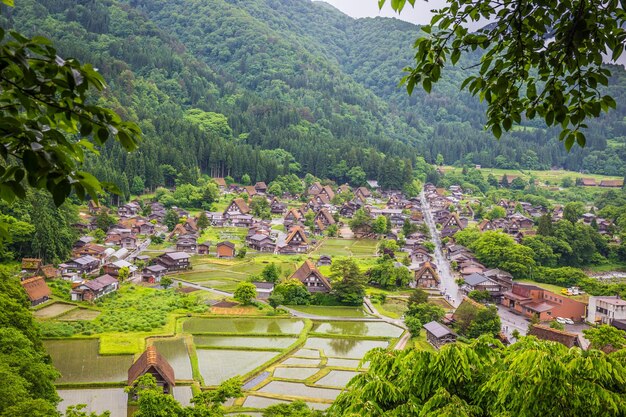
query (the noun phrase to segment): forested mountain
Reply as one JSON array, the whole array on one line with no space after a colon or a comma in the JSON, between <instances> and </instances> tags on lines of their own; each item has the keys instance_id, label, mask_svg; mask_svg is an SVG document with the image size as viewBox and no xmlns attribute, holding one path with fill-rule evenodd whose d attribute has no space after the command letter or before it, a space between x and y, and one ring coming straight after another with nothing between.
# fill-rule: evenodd
<instances>
[{"instance_id":1,"label":"forested mountain","mask_svg":"<svg viewBox=\"0 0 626 417\"><path fill-rule=\"evenodd\" d=\"M240 178L247 172L253 180L269 181L279 175L309 173L343 182L365 177L378 179L385 187L401 188L409 179L418 154L431 163L440 152L448 164L460 161L487 166L537 168L555 166L601 173L621 174L624 169L626 133L626 73L616 69L616 85L611 89L619 108L601 119L590 123L587 148L567 154L555 137L557 132L531 123L497 142L481 128L484 120L482 104L457 88L476 58L470 56L449 70L430 95L416 89L410 98L398 83L404 66L411 65L413 42L420 28L399 20L382 18L354 20L324 3L291 0L19 0L15 9L2 11L1 27L13 27L29 35L43 35L52 38L61 55L93 63L108 81L110 87L98 100L114 107L121 114L139 122L146 138L139 151L128 155L112 142L102 152L103 157L87 161L89 166L100 179L117 183L126 193L136 176L144 179L147 188L195 181L200 173Z\"/></svg>"}]
</instances>

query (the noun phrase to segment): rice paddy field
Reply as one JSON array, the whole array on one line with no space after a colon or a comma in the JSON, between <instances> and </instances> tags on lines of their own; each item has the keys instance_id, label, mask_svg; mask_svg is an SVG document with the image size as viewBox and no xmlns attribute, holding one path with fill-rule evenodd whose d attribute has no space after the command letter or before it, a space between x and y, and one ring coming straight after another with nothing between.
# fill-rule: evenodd
<instances>
[{"instance_id":1,"label":"rice paddy field","mask_svg":"<svg viewBox=\"0 0 626 417\"><path fill-rule=\"evenodd\" d=\"M76 306L71 304L61 303L57 302L46 306L35 311L34 312L35 317L44 319L56 317L76 308Z\"/></svg>"},{"instance_id":2,"label":"rice paddy field","mask_svg":"<svg viewBox=\"0 0 626 417\"><path fill-rule=\"evenodd\" d=\"M357 239L325 239L315 251L314 255L344 256L349 257L361 257L376 256L376 249L379 242L377 240L365 239L355 240Z\"/></svg>"},{"instance_id":3,"label":"rice paddy field","mask_svg":"<svg viewBox=\"0 0 626 417\"><path fill-rule=\"evenodd\" d=\"M393 325L368 317L360 308L336 307L309 308L309 313L318 315L333 309L337 317L353 317L357 320L317 320L273 317L197 315L192 317L179 316L168 329L172 334L136 333L131 332L118 335L129 342L135 337L139 346L154 345L174 369L177 384L174 395L184 405L189 405L192 394L190 385L214 387L229 378L239 375L245 383L244 396L227 403L227 412L233 414L261 415L263 409L271 404L300 400L317 409L326 409L353 377L364 371L366 366L361 361L366 352L374 348L385 348L402 334L403 330ZM101 412L110 409L112 417L127 417L127 397L123 390L126 383L128 369L137 358L143 347L134 354L102 354L103 348L98 337L87 339L74 338L46 340L45 346L61 376L57 382L63 401L58 409L64 410L68 405L86 403L88 411ZM54 314L55 320L88 320L98 311L72 306L72 310L57 309L43 314ZM103 340L113 335L102 335Z\"/></svg>"}]
</instances>

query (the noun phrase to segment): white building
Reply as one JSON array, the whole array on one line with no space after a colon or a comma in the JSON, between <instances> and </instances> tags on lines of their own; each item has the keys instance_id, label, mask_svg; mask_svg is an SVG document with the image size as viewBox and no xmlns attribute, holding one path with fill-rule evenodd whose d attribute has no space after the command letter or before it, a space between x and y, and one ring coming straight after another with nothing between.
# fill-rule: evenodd
<instances>
[{"instance_id":1,"label":"white building","mask_svg":"<svg viewBox=\"0 0 626 417\"><path fill-rule=\"evenodd\" d=\"M626 300L621 299L619 296L591 296L589 300L587 320L590 323L594 323L611 324L613 320L626 320Z\"/></svg>"}]
</instances>

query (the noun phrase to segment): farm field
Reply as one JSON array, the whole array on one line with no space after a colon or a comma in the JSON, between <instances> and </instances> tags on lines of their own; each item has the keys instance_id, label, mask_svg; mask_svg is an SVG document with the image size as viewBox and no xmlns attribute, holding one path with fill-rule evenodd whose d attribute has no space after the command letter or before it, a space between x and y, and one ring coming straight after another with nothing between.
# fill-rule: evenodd
<instances>
[{"instance_id":1,"label":"farm field","mask_svg":"<svg viewBox=\"0 0 626 417\"><path fill-rule=\"evenodd\" d=\"M289 306L291 309L299 311L303 313L324 316L335 317L364 318L369 316L363 309L362 307L334 306L321 306L311 305L305 306L299 305L297 306Z\"/></svg>"},{"instance_id":2,"label":"farm field","mask_svg":"<svg viewBox=\"0 0 626 417\"><path fill-rule=\"evenodd\" d=\"M620 180L624 177L614 176L608 176L596 174L585 174L573 171L559 170L524 170L489 168L481 168L480 171L486 177L490 174L494 175L496 178L500 178L504 175L520 176L527 180L531 177L537 178L540 182L544 183L548 181L550 185L559 185L564 178L571 178L574 180L577 178L594 178L598 182L602 180ZM463 168L450 166L444 166L443 169L446 173L450 172L455 173L460 173ZM602 188L600 187L585 187L588 188Z\"/></svg>"},{"instance_id":3,"label":"farm field","mask_svg":"<svg viewBox=\"0 0 626 417\"><path fill-rule=\"evenodd\" d=\"M54 317L59 316L75 308L75 305L63 303L57 302L50 304L37 310L33 313L35 317L40 318L50 318Z\"/></svg>"}]
</instances>

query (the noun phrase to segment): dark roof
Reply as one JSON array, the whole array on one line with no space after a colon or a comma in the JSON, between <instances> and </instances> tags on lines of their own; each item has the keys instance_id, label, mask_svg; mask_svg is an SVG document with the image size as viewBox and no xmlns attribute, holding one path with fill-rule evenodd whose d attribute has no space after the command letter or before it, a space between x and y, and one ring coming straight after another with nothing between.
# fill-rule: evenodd
<instances>
[{"instance_id":1,"label":"dark roof","mask_svg":"<svg viewBox=\"0 0 626 417\"><path fill-rule=\"evenodd\" d=\"M528 334L536 337L543 340L546 340L560 343L564 345L569 348L576 346L580 346L580 342L577 334L571 333L566 331L554 329L544 325L535 324L531 328Z\"/></svg>"},{"instance_id":2,"label":"dark roof","mask_svg":"<svg viewBox=\"0 0 626 417\"><path fill-rule=\"evenodd\" d=\"M20 282L28 296L31 301L35 301L45 297L49 297L51 295L51 291L45 281L43 277L39 276L35 276Z\"/></svg>"},{"instance_id":3,"label":"dark roof","mask_svg":"<svg viewBox=\"0 0 626 417\"><path fill-rule=\"evenodd\" d=\"M261 282L255 281L253 282L252 282L258 290L259 289L272 290L274 287L274 283L268 282Z\"/></svg>"},{"instance_id":4,"label":"dark roof","mask_svg":"<svg viewBox=\"0 0 626 417\"><path fill-rule=\"evenodd\" d=\"M156 265L154 265L148 266L144 269L150 272L156 273L164 271L165 271L168 269L158 264Z\"/></svg>"},{"instance_id":5,"label":"dark roof","mask_svg":"<svg viewBox=\"0 0 626 417\"><path fill-rule=\"evenodd\" d=\"M132 366L128 369L128 385L131 385L137 379L148 372L152 367L156 370L170 386L175 386L175 377L174 370L164 357L159 353L153 345L152 345L147 347L147 348Z\"/></svg>"},{"instance_id":6,"label":"dark roof","mask_svg":"<svg viewBox=\"0 0 626 417\"><path fill-rule=\"evenodd\" d=\"M163 255L161 256L167 256L175 260L186 259L190 258L190 255L188 253L184 252L168 252L170 253L166 253Z\"/></svg>"},{"instance_id":7,"label":"dark roof","mask_svg":"<svg viewBox=\"0 0 626 417\"><path fill-rule=\"evenodd\" d=\"M119 281L116 278L110 275L106 274L99 277L89 281L85 281L82 285L86 286L90 289L94 291L99 291L107 286Z\"/></svg>"},{"instance_id":8,"label":"dark roof","mask_svg":"<svg viewBox=\"0 0 626 417\"><path fill-rule=\"evenodd\" d=\"M457 336L451 329L444 325L436 321L431 321L431 322L424 324L423 327L426 331L432 334L437 338L440 338L447 335L452 335Z\"/></svg>"},{"instance_id":9,"label":"dark roof","mask_svg":"<svg viewBox=\"0 0 626 417\"><path fill-rule=\"evenodd\" d=\"M472 273L472 274L464 278L465 281L468 285L475 286L485 281L491 281L491 280L482 274L476 273Z\"/></svg>"},{"instance_id":10,"label":"dark roof","mask_svg":"<svg viewBox=\"0 0 626 417\"><path fill-rule=\"evenodd\" d=\"M296 234L300 234L302 238L303 243L307 243L307 238L305 233L303 229L299 226L294 226L291 230L285 241L288 244L294 238Z\"/></svg>"}]
</instances>

